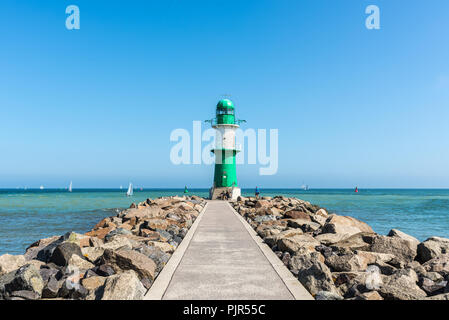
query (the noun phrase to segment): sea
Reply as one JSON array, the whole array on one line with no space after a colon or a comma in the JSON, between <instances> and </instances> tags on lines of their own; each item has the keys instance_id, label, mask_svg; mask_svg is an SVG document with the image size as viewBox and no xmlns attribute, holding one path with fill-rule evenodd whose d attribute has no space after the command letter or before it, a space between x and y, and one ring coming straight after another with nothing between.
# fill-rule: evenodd
<instances>
[{"instance_id":1,"label":"sea","mask_svg":"<svg viewBox=\"0 0 449 320\"><path fill-rule=\"evenodd\" d=\"M40 239L72 231L82 233L89 231L97 222L106 217L115 215L121 210L129 207L131 203L164 196L183 195L185 189L136 189L132 197L126 197L126 189L74 189L71 193L64 189L0 189L0 254L23 254L30 244ZM352 189L311 189L306 191L298 189L266 189L260 188L261 196L273 196L280 195L302 199L325 208L331 213L355 217L369 224L377 233L387 234L393 227L411 235L422 241L432 236L449 237L449 189L359 189L358 194ZM208 189L189 189L189 195L208 196ZM245 196L254 195L254 189L243 189L241 193Z\"/></svg>"}]
</instances>

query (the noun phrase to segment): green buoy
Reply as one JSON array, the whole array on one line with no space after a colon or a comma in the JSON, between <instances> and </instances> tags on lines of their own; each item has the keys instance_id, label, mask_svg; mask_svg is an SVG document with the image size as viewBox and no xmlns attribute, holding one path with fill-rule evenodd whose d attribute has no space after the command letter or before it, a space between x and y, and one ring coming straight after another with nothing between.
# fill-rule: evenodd
<instances>
[{"instance_id":1,"label":"green buoy","mask_svg":"<svg viewBox=\"0 0 449 320\"><path fill-rule=\"evenodd\" d=\"M188 189L187 186L185 186L184 193L188 193Z\"/></svg>"}]
</instances>

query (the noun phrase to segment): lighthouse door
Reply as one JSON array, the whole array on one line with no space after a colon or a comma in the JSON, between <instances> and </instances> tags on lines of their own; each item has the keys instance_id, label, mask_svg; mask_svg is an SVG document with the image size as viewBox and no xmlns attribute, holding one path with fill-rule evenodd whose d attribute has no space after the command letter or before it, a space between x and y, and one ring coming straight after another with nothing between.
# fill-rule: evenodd
<instances>
[{"instance_id":1,"label":"lighthouse door","mask_svg":"<svg viewBox=\"0 0 449 320\"><path fill-rule=\"evenodd\" d=\"M227 186L227 174L225 170L223 173L223 177L222 181L223 181L222 185L225 186Z\"/></svg>"}]
</instances>

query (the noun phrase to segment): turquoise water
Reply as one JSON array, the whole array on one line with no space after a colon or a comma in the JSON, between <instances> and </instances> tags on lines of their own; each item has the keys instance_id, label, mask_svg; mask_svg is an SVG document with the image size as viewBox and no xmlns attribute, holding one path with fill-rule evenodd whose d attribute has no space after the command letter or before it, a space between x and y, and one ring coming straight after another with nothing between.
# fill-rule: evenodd
<instances>
[{"instance_id":1,"label":"turquoise water","mask_svg":"<svg viewBox=\"0 0 449 320\"><path fill-rule=\"evenodd\" d=\"M100 189L91 189L75 190L71 193L62 190L0 190L0 253L22 254L28 245L41 238L62 234L68 231L87 232L102 218L116 214L118 209L128 207L131 203L161 196L182 195L184 189L152 189L140 191L135 190L133 198L127 198L125 194L126 190ZM392 228L397 228L422 240L432 236L449 237L449 190L379 189L361 189L358 194L348 189L319 189L304 191L289 189L261 189L261 195L272 196L281 195L303 199L327 208L331 212L355 217L368 223L378 233L385 234ZM208 189L191 189L190 193L204 197L208 195ZM254 190L244 190L242 195L252 195Z\"/></svg>"}]
</instances>

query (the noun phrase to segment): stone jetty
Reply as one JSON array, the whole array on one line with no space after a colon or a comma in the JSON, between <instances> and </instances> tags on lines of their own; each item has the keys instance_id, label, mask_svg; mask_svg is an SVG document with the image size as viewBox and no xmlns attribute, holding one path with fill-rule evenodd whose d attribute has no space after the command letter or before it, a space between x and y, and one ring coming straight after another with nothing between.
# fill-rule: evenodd
<instances>
[{"instance_id":1,"label":"stone jetty","mask_svg":"<svg viewBox=\"0 0 449 320\"><path fill-rule=\"evenodd\" d=\"M375 233L369 225L352 217L330 214L326 209L295 198L277 197L248 198L240 197L235 201L207 203L204 199L195 196L148 199L101 221L85 234L71 232L37 241L27 248L25 254L16 256L7 254L0 256L0 300L74 299L85 300L119 300L164 298L173 299L210 297L232 299L233 289L238 288L238 299L286 299L308 297L320 300L449 300L449 239L432 237L422 242L394 228L386 236ZM224 271L223 276L231 285L220 281L220 270ZM200 291L190 287L192 282L202 286ZM221 295L214 291L217 286L222 288ZM241 251L238 241L242 242Z\"/></svg>"},{"instance_id":2,"label":"stone jetty","mask_svg":"<svg viewBox=\"0 0 449 320\"><path fill-rule=\"evenodd\" d=\"M239 197L232 205L239 214L247 220L257 233L270 247L296 277L317 300L449 300L449 239L432 237L422 242L394 228L386 236L375 233L369 225L352 217L329 214L326 210L303 200L278 196L273 198L265 197L260 199Z\"/></svg>"},{"instance_id":3,"label":"stone jetty","mask_svg":"<svg viewBox=\"0 0 449 320\"><path fill-rule=\"evenodd\" d=\"M195 196L189 197L169 197L146 201L138 204L132 204L130 208L121 212L116 216L106 218L97 223L92 230L84 234L70 232L62 236L55 236L37 241L28 247L25 254L16 256L7 254L0 256L0 299L15 300L55 299L106 300L129 300L142 299L187 233L207 202L203 199Z\"/></svg>"}]
</instances>

